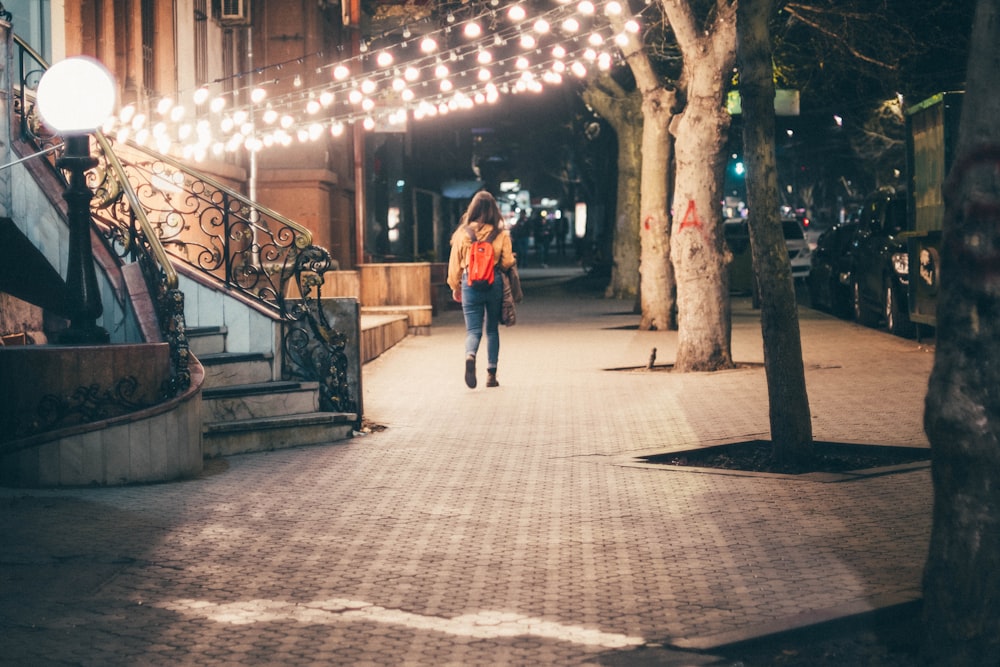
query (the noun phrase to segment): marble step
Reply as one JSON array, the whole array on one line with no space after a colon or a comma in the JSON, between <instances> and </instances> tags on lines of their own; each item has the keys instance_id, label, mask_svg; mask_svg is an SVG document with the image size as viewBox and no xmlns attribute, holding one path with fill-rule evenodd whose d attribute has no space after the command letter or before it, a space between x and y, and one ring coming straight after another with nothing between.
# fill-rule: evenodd
<instances>
[{"instance_id":1,"label":"marble step","mask_svg":"<svg viewBox=\"0 0 1000 667\"><path fill-rule=\"evenodd\" d=\"M204 456L208 458L244 453L275 450L300 446L333 444L352 438L357 415L353 413L319 413L257 418L233 421L217 421L204 424L203 439Z\"/></svg>"},{"instance_id":2,"label":"marble step","mask_svg":"<svg viewBox=\"0 0 1000 667\"><path fill-rule=\"evenodd\" d=\"M224 326L210 326L208 327L191 327L186 330L189 348L194 355L200 359L204 355L217 354L225 352L228 329Z\"/></svg>"},{"instance_id":3,"label":"marble step","mask_svg":"<svg viewBox=\"0 0 1000 667\"><path fill-rule=\"evenodd\" d=\"M315 412L319 409L318 382L275 381L261 383L208 388L203 390L202 396L204 421L227 421L294 414Z\"/></svg>"},{"instance_id":4,"label":"marble step","mask_svg":"<svg viewBox=\"0 0 1000 667\"><path fill-rule=\"evenodd\" d=\"M271 366L274 355L262 353L225 353L203 355L198 357L205 369L205 388L270 382L273 378Z\"/></svg>"}]
</instances>

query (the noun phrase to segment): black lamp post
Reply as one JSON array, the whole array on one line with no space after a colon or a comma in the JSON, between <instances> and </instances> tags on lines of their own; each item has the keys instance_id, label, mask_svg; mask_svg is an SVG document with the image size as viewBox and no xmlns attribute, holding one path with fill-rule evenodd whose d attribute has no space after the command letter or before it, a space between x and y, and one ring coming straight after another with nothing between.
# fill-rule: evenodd
<instances>
[{"instance_id":1,"label":"black lamp post","mask_svg":"<svg viewBox=\"0 0 1000 667\"><path fill-rule=\"evenodd\" d=\"M103 312L91 243L91 220L90 204L93 194L86 181L86 172L99 163L90 153L89 134L100 126L111 114L115 101L115 84L109 72L98 62L88 58L79 57L65 60L48 69L39 83L37 94L38 109L46 123L64 138L64 152L55 164L69 173L68 186L63 195L68 207L69 241L66 282L71 315L69 328L60 333L58 341L65 344L103 344L109 342L109 333L95 322Z\"/></svg>"}]
</instances>

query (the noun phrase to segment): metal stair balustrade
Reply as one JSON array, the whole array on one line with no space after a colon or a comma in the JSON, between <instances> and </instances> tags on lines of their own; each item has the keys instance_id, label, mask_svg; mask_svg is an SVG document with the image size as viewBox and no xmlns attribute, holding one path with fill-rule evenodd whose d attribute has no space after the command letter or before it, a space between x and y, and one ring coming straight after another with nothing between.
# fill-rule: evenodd
<instances>
[{"instance_id":1,"label":"metal stair balustrade","mask_svg":"<svg viewBox=\"0 0 1000 667\"><path fill-rule=\"evenodd\" d=\"M123 145L113 145L104 155L114 155L120 161L131 189L137 194L140 204L168 255L192 268L221 289L242 294L269 310L282 324L282 378L319 382L321 411L357 413L357 401L350 396L347 374L346 336L332 327L321 304L324 274L338 268L327 249L312 244L312 232L276 212L253 201L233 189L175 159L131 142Z\"/></svg>"},{"instance_id":2,"label":"metal stair balustrade","mask_svg":"<svg viewBox=\"0 0 1000 667\"><path fill-rule=\"evenodd\" d=\"M331 326L320 301L325 272L338 268L327 249L312 244L311 231L246 197L242 194L170 157L132 143L120 145L97 132L99 166L87 175L95 196L91 207L100 232L119 257L138 261L156 299L161 329L180 363L186 362L188 352L183 313L183 293L176 289L177 279L171 261L183 262L220 288L252 299L282 322L282 378L318 382L321 411L356 413L358 402L351 397L347 375L346 336ZM14 93L15 111L20 116L22 137L42 149L59 141L46 132L35 110L33 93L48 64L15 34L21 88Z\"/></svg>"}]
</instances>

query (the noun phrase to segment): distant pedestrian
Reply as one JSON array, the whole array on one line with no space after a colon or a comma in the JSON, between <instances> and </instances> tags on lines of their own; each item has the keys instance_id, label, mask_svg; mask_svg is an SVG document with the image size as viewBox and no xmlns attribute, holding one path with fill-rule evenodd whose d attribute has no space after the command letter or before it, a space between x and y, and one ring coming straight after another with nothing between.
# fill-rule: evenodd
<instances>
[{"instance_id":1,"label":"distant pedestrian","mask_svg":"<svg viewBox=\"0 0 1000 667\"><path fill-rule=\"evenodd\" d=\"M517 265L522 268L527 266L527 262L531 236L532 232L526 213L522 210L512 228L511 233Z\"/></svg>"},{"instance_id":2,"label":"distant pedestrian","mask_svg":"<svg viewBox=\"0 0 1000 667\"><path fill-rule=\"evenodd\" d=\"M503 295L503 279L500 272L510 270L515 264L510 234L505 230L502 214L493 196L484 190L474 196L451 239L451 249L448 272L448 283L452 290L453 299L462 304L466 328L465 349L465 382L470 389L477 386L476 369L476 357L484 331L484 321L487 340L487 387L500 386L496 378L500 345L499 328ZM484 241L492 239L494 270L494 280L488 289L477 289L469 284L467 271L472 240L470 229L477 240Z\"/></svg>"},{"instance_id":3,"label":"distant pedestrian","mask_svg":"<svg viewBox=\"0 0 1000 667\"><path fill-rule=\"evenodd\" d=\"M548 258L549 246L553 237L553 223L549 220L547 210L533 216L533 236L536 250L541 268L548 268Z\"/></svg>"}]
</instances>

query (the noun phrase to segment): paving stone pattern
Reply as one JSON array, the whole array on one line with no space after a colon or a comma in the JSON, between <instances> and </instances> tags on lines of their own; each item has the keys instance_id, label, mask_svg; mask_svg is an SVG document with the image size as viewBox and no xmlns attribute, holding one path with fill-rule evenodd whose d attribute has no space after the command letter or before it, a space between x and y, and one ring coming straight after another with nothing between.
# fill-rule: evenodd
<instances>
[{"instance_id":1,"label":"paving stone pattern","mask_svg":"<svg viewBox=\"0 0 1000 667\"><path fill-rule=\"evenodd\" d=\"M437 316L431 336L411 337L364 367L365 417L384 428L344 443L212 460L200 479L162 485L61 490L0 489L0 665L536 665L629 664L630 655L649 664L717 664L711 650L724 643L917 598L930 528L931 488L927 469L838 483L628 466L635 455L768 436L767 388L761 366L709 374L605 370L645 366L654 346L659 364L673 359L676 332L637 332L630 304L563 293L552 286L565 272L525 271L525 292L516 327L501 330L500 388L486 388L483 363L477 390L464 387L461 315L452 309ZM925 346L803 309L799 312L816 440L927 446L920 421L933 352ZM759 315L739 300L734 307L733 350L738 362L762 362Z\"/></svg>"}]
</instances>

